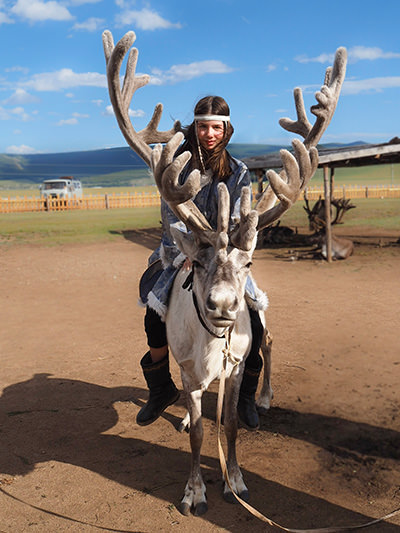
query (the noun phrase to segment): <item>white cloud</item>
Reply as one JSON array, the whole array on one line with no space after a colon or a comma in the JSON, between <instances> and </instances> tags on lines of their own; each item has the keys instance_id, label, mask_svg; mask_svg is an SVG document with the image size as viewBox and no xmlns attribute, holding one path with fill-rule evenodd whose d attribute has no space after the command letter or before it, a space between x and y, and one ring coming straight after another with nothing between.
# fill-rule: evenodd
<instances>
[{"instance_id":1,"label":"white cloud","mask_svg":"<svg viewBox=\"0 0 400 533\"><path fill-rule=\"evenodd\" d=\"M28 74L29 70L27 67L17 66L13 66L15 67L6 68L5 71L8 72L20 72L24 74Z\"/></svg>"},{"instance_id":2,"label":"white cloud","mask_svg":"<svg viewBox=\"0 0 400 533\"><path fill-rule=\"evenodd\" d=\"M72 126L77 125L79 121L78 119L87 118L91 116L87 114L82 114L77 112L73 112L75 113L72 113L72 117L67 119L61 119L57 124L57 126L63 126L67 125L68 126Z\"/></svg>"},{"instance_id":3,"label":"white cloud","mask_svg":"<svg viewBox=\"0 0 400 533\"><path fill-rule=\"evenodd\" d=\"M70 0L66 3L68 3L68 5L80 5L89 4L98 3L103 0Z\"/></svg>"},{"instance_id":4,"label":"white cloud","mask_svg":"<svg viewBox=\"0 0 400 533\"><path fill-rule=\"evenodd\" d=\"M345 80L343 84L342 90L342 94L358 94L364 92L381 92L386 89L396 88L400 88L400 76L395 77L380 77L361 80Z\"/></svg>"},{"instance_id":5,"label":"white cloud","mask_svg":"<svg viewBox=\"0 0 400 533\"><path fill-rule=\"evenodd\" d=\"M355 62L361 60L368 60L387 59L400 58L400 53L392 52L384 52L381 48L373 47L356 46L348 50L348 57L350 62Z\"/></svg>"},{"instance_id":6,"label":"white cloud","mask_svg":"<svg viewBox=\"0 0 400 533\"><path fill-rule=\"evenodd\" d=\"M58 71L38 74L35 75L29 80L19 85L31 88L38 91L58 91L75 87L83 86L102 87L106 88L107 86L106 75L93 72L83 73L76 73L69 69L65 68Z\"/></svg>"},{"instance_id":7,"label":"white cloud","mask_svg":"<svg viewBox=\"0 0 400 533\"><path fill-rule=\"evenodd\" d=\"M75 23L73 27L74 30L79 30L93 32L97 31L102 27L104 26L105 22L105 20L101 18L92 17L81 23Z\"/></svg>"},{"instance_id":8,"label":"white cloud","mask_svg":"<svg viewBox=\"0 0 400 533\"><path fill-rule=\"evenodd\" d=\"M344 81L341 91L342 95L356 94L369 92L370 93L382 92L386 89L396 88L400 88L400 76L395 77L381 77L358 80L351 79ZM311 85L302 85L300 87L304 93L309 93L314 92L320 89L320 86L315 84Z\"/></svg>"},{"instance_id":9,"label":"white cloud","mask_svg":"<svg viewBox=\"0 0 400 533\"><path fill-rule=\"evenodd\" d=\"M16 118L20 120L25 121L29 120L30 118L29 114L25 112L24 108L20 106L11 109L7 109L3 107L0 107L0 120L9 120L13 118Z\"/></svg>"},{"instance_id":10,"label":"white cloud","mask_svg":"<svg viewBox=\"0 0 400 533\"><path fill-rule=\"evenodd\" d=\"M334 54L319 54L321 55L311 58L310 58L305 55L301 55L294 57L295 61L302 63L318 62L319 63L332 63L334 58Z\"/></svg>"},{"instance_id":11,"label":"white cloud","mask_svg":"<svg viewBox=\"0 0 400 533\"><path fill-rule=\"evenodd\" d=\"M218 60L203 60L205 61L195 62L188 64L173 65L168 71L162 71L158 69L153 69L151 72L150 84L156 85L173 84L183 81L185 81L208 74L224 74L232 72L233 69Z\"/></svg>"},{"instance_id":12,"label":"white cloud","mask_svg":"<svg viewBox=\"0 0 400 533\"><path fill-rule=\"evenodd\" d=\"M57 124L59 126L70 125L74 125L78 124L78 119L75 117L72 118L60 120Z\"/></svg>"},{"instance_id":13,"label":"white cloud","mask_svg":"<svg viewBox=\"0 0 400 533\"><path fill-rule=\"evenodd\" d=\"M33 21L55 20L60 21L70 20L73 18L68 9L55 0L51 0L47 2L44 2L40 0L17 0L16 4L9 10L14 14L26 19Z\"/></svg>"},{"instance_id":14,"label":"white cloud","mask_svg":"<svg viewBox=\"0 0 400 533\"><path fill-rule=\"evenodd\" d=\"M31 147L26 145L22 145L18 146L13 145L6 148L5 153L19 155L28 154L41 153L35 149Z\"/></svg>"},{"instance_id":15,"label":"white cloud","mask_svg":"<svg viewBox=\"0 0 400 533\"><path fill-rule=\"evenodd\" d=\"M99 107L102 106L103 102L103 100L101 99L95 99L97 100L92 100L92 103Z\"/></svg>"},{"instance_id":16,"label":"white cloud","mask_svg":"<svg viewBox=\"0 0 400 533\"><path fill-rule=\"evenodd\" d=\"M10 110L10 113L13 115L17 116L20 120L25 121L29 120L29 114L25 112L24 108L20 106L18 106Z\"/></svg>"},{"instance_id":17,"label":"white cloud","mask_svg":"<svg viewBox=\"0 0 400 533\"><path fill-rule=\"evenodd\" d=\"M386 142L394 136L394 132L379 132L375 131L368 132L364 131L356 132L350 132L335 134L330 134L328 128L328 132L324 134L324 141L339 142L353 142L362 140L366 142L369 138L370 140L375 143L379 140Z\"/></svg>"},{"instance_id":18,"label":"white cloud","mask_svg":"<svg viewBox=\"0 0 400 533\"><path fill-rule=\"evenodd\" d=\"M141 117L145 116L145 112L144 111L140 109L136 110L129 109L128 113L130 117L134 118L135 117ZM115 114L111 105L108 105L105 110L103 114L106 116L112 116Z\"/></svg>"},{"instance_id":19,"label":"white cloud","mask_svg":"<svg viewBox=\"0 0 400 533\"><path fill-rule=\"evenodd\" d=\"M133 25L139 29L144 30L169 29L174 28L181 28L181 23L172 23L162 17L156 12L148 8L144 8L140 11L134 10L125 10L116 16L116 23L121 26ZM124 3L120 2L120 7L124 7Z\"/></svg>"},{"instance_id":20,"label":"white cloud","mask_svg":"<svg viewBox=\"0 0 400 533\"><path fill-rule=\"evenodd\" d=\"M0 25L3 24L13 24L14 22L6 13L2 12L0 12Z\"/></svg>"},{"instance_id":21,"label":"white cloud","mask_svg":"<svg viewBox=\"0 0 400 533\"><path fill-rule=\"evenodd\" d=\"M76 112L72 113L73 117L78 118L88 118L91 116L88 114L83 114Z\"/></svg>"},{"instance_id":22,"label":"white cloud","mask_svg":"<svg viewBox=\"0 0 400 533\"><path fill-rule=\"evenodd\" d=\"M277 66L273 64L269 64L266 69L266 70L268 73L273 71L276 70L277 67L275 67Z\"/></svg>"},{"instance_id":23,"label":"white cloud","mask_svg":"<svg viewBox=\"0 0 400 533\"><path fill-rule=\"evenodd\" d=\"M80 73L76 73L71 69L66 68L56 71L36 74L26 81L19 83L20 89L29 89L41 92L46 91L54 92L77 87L92 87L107 88L107 84L106 75L94 72ZM233 71L233 69L220 61L216 60L206 60L189 64L173 65L168 71L163 71L159 69L153 69L151 75L150 84L156 85L173 84L188 80L209 74L225 74ZM72 93L68 93L69 98Z\"/></svg>"},{"instance_id":24,"label":"white cloud","mask_svg":"<svg viewBox=\"0 0 400 533\"><path fill-rule=\"evenodd\" d=\"M25 89L19 88L17 88L13 94L8 99L4 100L4 103L8 105L18 105L36 102L38 101L38 98L28 93Z\"/></svg>"},{"instance_id":25,"label":"white cloud","mask_svg":"<svg viewBox=\"0 0 400 533\"><path fill-rule=\"evenodd\" d=\"M381 48L375 47L355 46L347 50L348 56L348 63L355 63L362 60L367 60L390 59L400 58L400 53L394 52L384 52ZM295 60L301 63L308 63L312 62L325 63L332 63L334 59L334 53L323 53L318 56L310 58L305 55L295 56Z\"/></svg>"}]
</instances>

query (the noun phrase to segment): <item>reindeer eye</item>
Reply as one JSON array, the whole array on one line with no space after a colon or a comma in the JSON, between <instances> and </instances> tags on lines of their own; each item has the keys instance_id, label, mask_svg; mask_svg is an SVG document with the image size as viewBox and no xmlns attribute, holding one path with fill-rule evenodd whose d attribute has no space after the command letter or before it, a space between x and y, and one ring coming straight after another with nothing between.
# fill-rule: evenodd
<instances>
[{"instance_id":1,"label":"reindeer eye","mask_svg":"<svg viewBox=\"0 0 400 533\"><path fill-rule=\"evenodd\" d=\"M252 262L250 262L245 265L246 267L246 268L250 269L251 265L252 267Z\"/></svg>"}]
</instances>

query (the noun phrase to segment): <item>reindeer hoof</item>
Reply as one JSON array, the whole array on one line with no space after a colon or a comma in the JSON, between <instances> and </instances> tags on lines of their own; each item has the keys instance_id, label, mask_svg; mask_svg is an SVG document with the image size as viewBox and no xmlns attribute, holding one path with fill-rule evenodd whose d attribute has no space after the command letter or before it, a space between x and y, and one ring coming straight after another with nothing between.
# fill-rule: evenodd
<instances>
[{"instance_id":1,"label":"reindeer hoof","mask_svg":"<svg viewBox=\"0 0 400 533\"><path fill-rule=\"evenodd\" d=\"M196 516L200 516L206 513L208 509L208 506L206 502L200 502L200 503L196 505L194 515Z\"/></svg>"},{"instance_id":2,"label":"reindeer hoof","mask_svg":"<svg viewBox=\"0 0 400 533\"><path fill-rule=\"evenodd\" d=\"M261 406L257 406L258 413L263 416L264 416L268 415L269 411L269 407Z\"/></svg>"},{"instance_id":3,"label":"reindeer hoof","mask_svg":"<svg viewBox=\"0 0 400 533\"><path fill-rule=\"evenodd\" d=\"M190 427L186 425L182 422L181 422L178 427L178 432L182 433L185 432L189 433L190 429Z\"/></svg>"},{"instance_id":4,"label":"reindeer hoof","mask_svg":"<svg viewBox=\"0 0 400 533\"><path fill-rule=\"evenodd\" d=\"M190 416L188 412L187 412L185 416L181 421L178 427L178 430L181 434L184 430L185 431L188 433L190 429Z\"/></svg>"},{"instance_id":5,"label":"reindeer hoof","mask_svg":"<svg viewBox=\"0 0 400 533\"><path fill-rule=\"evenodd\" d=\"M223 497L226 502L232 504L237 504L238 502L234 495L231 491L228 491L223 493Z\"/></svg>"},{"instance_id":6,"label":"reindeer hoof","mask_svg":"<svg viewBox=\"0 0 400 533\"><path fill-rule=\"evenodd\" d=\"M185 502L181 502L179 506L178 505L178 510L185 516L189 516L190 514L190 510L191 508L189 504Z\"/></svg>"},{"instance_id":7,"label":"reindeer hoof","mask_svg":"<svg viewBox=\"0 0 400 533\"><path fill-rule=\"evenodd\" d=\"M237 504L238 502L237 498L235 496L231 491L228 491L223 493L224 500L229 503L232 504ZM246 489L239 494L239 496L243 501L248 502L249 500L249 491Z\"/></svg>"},{"instance_id":8,"label":"reindeer hoof","mask_svg":"<svg viewBox=\"0 0 400 533\"><path fill-rule=\"evenodd\" d=\"M247 490L242 491L239 495L239 496L243 501L248 502L249 500L249 491Z\"/></svg>"}]
</instances>

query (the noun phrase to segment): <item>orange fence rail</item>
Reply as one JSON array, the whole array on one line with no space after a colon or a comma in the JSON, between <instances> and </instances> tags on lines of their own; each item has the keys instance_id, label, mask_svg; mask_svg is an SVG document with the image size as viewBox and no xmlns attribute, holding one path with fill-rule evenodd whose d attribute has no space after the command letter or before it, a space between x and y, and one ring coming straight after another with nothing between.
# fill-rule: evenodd
<instances>
[{"instance_id":1,"label":"orange fence rail","mask_svg":"<svg viewBox=\"0 0 400 533\"><path fill-rule=\"evenodd\" d=\"M367 186L361 185L347 185L343 186L335 186L333 193L333 197L338 198L352 199L363 198L400 198L400 185L371 185ZM324 191L322 186L311 186L302 194L310 200L317 200L321 197L324 198Z\"/></svg>"},{"instance_id":2,"label":"orange fence rail","mask_svg":"<svg viewBox=\"0 0 400 533\"><path fill-rule=\"evenodd\" d=\"M160 205L160 196L157 192L147 193L130 192L126 193L114 193L102 195L86 195L82 198L62 199L58 197L49 199L22 197L6 198L0 198L0 213L43 211L61 211L79 209L88 209L86 210L99 209L132 208L148 207Z\"/></svg>"},{"instance_id":3,"label":"orange fence rail","mask_svg":"<svg viewBox=\"0 0 400 533\"><path fill-rule=\"evenodd\" d=\"M116 193L91 195L86 195L82 198L64 199L58 198L46 199L27 197L0 198L0 213L54 211L61 211L79 209L106 209L129 208L136 208L156 206L160 206L160 195L156 192L147 193L145 192L129 192L125 193ZM334 197L338 198L342 197L350 199L363 198L400 198L400 185L380 186L361 186L348 185L340 187L336 186L334 192ZM315 186L307 189L307 198L310 200L316 200L324 195L323 188Z\"/></svg>"}]
</instances>

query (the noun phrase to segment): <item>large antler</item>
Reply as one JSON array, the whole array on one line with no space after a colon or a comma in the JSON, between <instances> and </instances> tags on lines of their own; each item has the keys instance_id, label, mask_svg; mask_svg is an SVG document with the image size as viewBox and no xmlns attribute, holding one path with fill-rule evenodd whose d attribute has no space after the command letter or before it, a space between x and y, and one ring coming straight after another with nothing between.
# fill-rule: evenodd
<instances>
[{"instance_id":1,"label":"large antler","mask_svg":"<svg viewBox=\"0 0 400 533\"><path fill-rule=\"evenodd\" d=\"M129 108L134 92L148 83L150 79L148 75L135 76L138 54L138 50L134 47L129 54L122 89L120 82L120 69L124 58L136 39L135 33L131 31L125 34L115 46L112 35L109 31L105 31L102 36L107 68L107 78L110 98L120 129L129 145L145 162L152 170L161 195L169 204L175 213L192 231L203 232L210 240L214 240L211 226L192 200L201 189L201 177L199 171L193 171L182 187L178 183L178 176L191 157L191 153L185 152L174 160L174 155L183 139L183 134L179 132L181 123L176 122L171 130L161 132L157 130L162 114L162 103L158 104L148 125L142 130L136 133L129 116ZM149 145L155 143L167 143L164 148L159 144L152 149Z\"/></svg>"},{"instance_id":2,"label":"large antler","mask_svg":"<svg viewBox=\"0 0 400 533\"><path fill-rule=\"evenodd\" d=\"M293 121L287 118L280 119L279 123L286 130L301 135L304 139L303 144L298 140L293 140L294 157L286 150L281 150L281 157L283 165L283 169L279 175L271 169L267 173L269 184L256 204L256 209L259 214L258 230L262 229L281 217L284 212L290 208L307 186L318 166L318 153L315 147L329 124L335 111L343 82L345 77L347 57L346 49L342 47L337 50L333 66L326 70L324 84L315 96L318 104L311 107L311 112L317 117L314 126L307 120L301 88L294 88L294 96L297 113L297 120ZM281 201L274 206L277 199Z\"/></svg>"},{"instance_id":3,"label":"large antler","mask_svg":"<svg viewBox=\"0 0 400 533\"><path fill-rule=\"evenodd\" d=\"M336 108L343 82L345 77L347 58L347 50L343 47L339 47L336 52L333 67L328 67L325 74L324 86L315 95L318 105L311 106L310 110L317 118L313 127L307 119L302 93L302 90L298 87L294 89L294 97L297 114L297 121L293 121L288 118L282 118L279 122L282 127L288 131L301 135L304 139L304 143L307 148L317 145L332 118Z\"/></svg>"},{"instance_id":4,"label":"large antler","mask_svg":"<svg viewBox=\"0 0 400 533\"><path fill-rule=\"evenodd\" d=\"M157 131L162 113L162 104L156 104L151 120L143 130L136 132L129 117L129 108L134 92L148 83L151 78L147 75L135 76L138 55L138 51L135 47L129 53L122 90L120 83L120 69L125 56L137 38L133 30L125 34L115 47L111 32L103 31L103 45L107 68L107 78L110 98L119 127L130 147L150 166L151 152L150 144L168 142L180 128L180 123L176 122L170 131Z\"/></svg>"}]
</instances>

